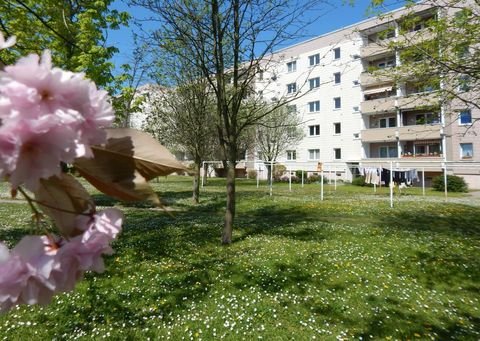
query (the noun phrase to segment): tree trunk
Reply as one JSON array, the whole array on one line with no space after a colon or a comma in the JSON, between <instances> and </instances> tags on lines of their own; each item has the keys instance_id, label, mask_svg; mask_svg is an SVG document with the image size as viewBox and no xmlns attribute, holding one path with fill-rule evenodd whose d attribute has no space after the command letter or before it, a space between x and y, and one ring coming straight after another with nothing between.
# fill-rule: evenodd
<instances>
[{"instance_id":1,"label":"tree trunk","mask_svg":"<svg viewBox=\"0 0 480 341\"><path fill-rule=\"evenodd\" d=\"M200 182L200 167L201 167L200 163L195 162L195 171L193 179L193 191L192 198L194 203L197 204L199 203Z\"/></svg>"},{"instance_id":2,"label":"tree trunk","mask_svg":"<svg viewBox=\"0 0 480 341\"><path fill-rule=\"evenodd\" d=\"M235 167L236 161L229 161L227 167L226 190L227 194L226 205L226 210L224 222L224 227L222 235L222 244L231 244L232 240L233 225L234 221L235 213L235 197Z\"/></svg>"},{"instance_id":3,"label":"tree trunk","mask_svg":"<svg viewBox=\"0 0 480 341\"><path fill-rule=\"evenodd\" d=\"M272 175L272 171L273 171L271 163L270 162L265 164L267 169L267 183L270 185L272 185L272 180L273 182Z\"/></svg>"},{"instance_id":4,"label":"tree trunk","mask_svg":"<svg viewBox=\"0 0 480 341\"><path fill-rule=\"evenodd\" d=\"M206 185L207 183L208 167L209 167L207 163L203 164L203 184Z\"/></svg>"}]
</instances>

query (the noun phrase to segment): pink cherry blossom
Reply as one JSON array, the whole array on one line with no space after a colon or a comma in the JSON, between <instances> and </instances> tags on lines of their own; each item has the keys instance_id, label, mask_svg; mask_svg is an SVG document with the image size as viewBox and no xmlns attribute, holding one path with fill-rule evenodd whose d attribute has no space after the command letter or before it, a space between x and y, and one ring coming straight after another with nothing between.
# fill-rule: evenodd
<instances>
[{"instance_id":1,"label":"pink cherry blossom","mask_svg":"<svg viewBox=\"0 0 480 341\"><path fill-rule=\"evenodd\" d=\"M0 242L0 312L8 311L12 307L19 304L46 304L50 302L54 294L72 290L77 282L82 278L85 271L104 272L104 267L102 255L113 253L109 243L115 239L121 229L123 216L120 211L112 208L97 213L90 217L78 216L79 229L85 230L83 234L68 240L51 236L26 236L9 252L4 244Z\"/></svg>"},{"instance_id":2,"label":"pink cherry blossom","mask_svg":"<svg viewBox=\"0 0 480 341\"><path fill-rule=\"evenodd\" d=\"M61 161L69 163L78 157L92 157L90 145L104 143L106 136L103 128L110 126L114 118L113 111L106 92L98 90L94 83L84 78L83 74L70 72L52 67L50 54L47 50L41 57L33 54L21 59L14 65L5 67L5 71L0 71L0 176L8 176L14 187L25 182L27 188L34 190L40 178L46 178L59 172L59 165Z\"/></svg>"}]
</instances>

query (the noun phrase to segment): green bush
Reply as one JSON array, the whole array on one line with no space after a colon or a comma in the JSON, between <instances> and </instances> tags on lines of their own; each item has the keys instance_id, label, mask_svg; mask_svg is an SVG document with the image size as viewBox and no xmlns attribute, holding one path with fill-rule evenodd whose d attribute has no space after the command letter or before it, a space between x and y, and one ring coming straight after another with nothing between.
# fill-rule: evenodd
<instances>
[{"instance_id":1,"label":"green bush","mask_svg":"<svg viewBox=\"0 0 480 341\"><path fill-rule=\"evenodd\" d=\"M363 186L367 185L365 183L365 178L364 176L361 176L354 178L351 183L352 185L359 186Z\"/></svg>"},{"instance_id":2,"label":"green bush","mask_svg":"<svg viewBox=\"0 0 480 341\"><path fill-rule=\"evenodd\" d=\"M450 192L468 192L468 187L465 181L462 177L451 175L447 175L447 191ZM439 191L443 191L445 190L444 185L444 177L445 176L441 175L434 178L433 178L432 182L432 186L434 190Z\"/></svg>"},{"instance_id":3,"label":"green bush","mask_svg":"<svg viewBox=\"0 0 480 341\"><path fill-rule=\"evenodd\" d=\"M295 172L295 176L300 179L302 179L302 170L296 170ZM303 174L304 180L307 176L307 173L304 171L303 170Z\"/></svg>"},{"instance_id":4,"label":"green bush","mask_svg":"<svg viewBox=\"0 0 480 341\"><path fill-rule=\"evenodd\" d=\"M273 177L275 181L280 181L280 179L285 173L287 169L285 168L287 167L281 164L275 164L273 168Z\"/></svg>"},{"instance_id":5,"label":"green bush","mask_svg":"<svg viewBox=\"0 0 480 341\"><path fill-rule=\"evenodd\" d=\"M306 183L310 183L308 184L315 183L320 183L321 179L321 175L313 174L306 179ZM328 183L328 179L324 176L323 181L324 184Z\"/></svg>"},{"instance_id":6,"label":"green bush","mask_svg":"<svg viewBox=\"0 0 480 341\"><path fill-rule=\"evenodd\" d=\"M249 169L247 173L248 178L251 179L256 179L257 177L257 171L254 169Z\"/></svg>"}]
</instances>

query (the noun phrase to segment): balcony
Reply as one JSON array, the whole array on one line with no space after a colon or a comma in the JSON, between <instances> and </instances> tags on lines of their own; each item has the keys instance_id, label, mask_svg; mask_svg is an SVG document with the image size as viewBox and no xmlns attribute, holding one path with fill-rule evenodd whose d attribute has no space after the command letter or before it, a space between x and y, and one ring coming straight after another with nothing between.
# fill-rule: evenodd
<instances>
[{"instance_id":1,"label":"balcony","mask_svg":"<svg viewBox=\"0 0 480 341\"><path fill-rule=\"evenodd\" d=\"M366 87L385 84L392 83L392 78L386 75L379 75L373 74L369 72L362 72L360 76L360 82L362 86Z\"/></svg>"},{"instance_id":2,"label":"balcony","mask_svg":"<svg viewBox=\"0 0 480 341\"><path fill-rule=\"evenodd\" d=\"M441 125L439 124L435 124L433 125L413 125L398 127L399 135L399 139L402 141L412 141L423 140L440 139Z\"/></svg>"},{"instance_id":3,"label":"balcony","mask_svg":"<svg viewBox=\"0 0 480 341\"><path fill-rule=\"evenodd\" d=\"M394 128L377 128L362 130L361 133L361 138L362 142L392 142L396 141L396 136L395 131L396 133L397 128L393 127Z\"/></svg>"},{"instance_id":4,"label":"balcony","mask_svg":"<svg viewBox=\"0 0 480 341\"><path fill-rule=\"evenodd\" d=\"M404 110L407 109L415 109L425 107L435 107L440 105L440 100L438 92L431 92L429 93L425 93L413 94L402 97L398 99L398 107Z\"/></svg>"},{"instance_id":5,"label":"balcony","mask_svg":"<svg viewBox=\"0 0 480 341\"><path fill-rule=\"evenodd\" d=\"M395 108L395 102L396 96L391 96L393 97L382 98L371 100L363 101L360 105L362 114L377 113L392 112Z\"/></svg>"},{"instance_id":6,"label":"balcony","mask_svg":"<svg viewBox=\"0 0 480 341\"><path fill-rule=\"evenodd\" d=\"M428 41L434 39L434 34L428 29L422 29L422 30L410 32L403 34L402 34L397 37L397 41L398 43L406 46L410 46L418 44L422 42Z\"/></svg>"},{"instance_id":7,"label":"balcony","mask_svg":"<svg viewBox=\"0 0 480 341\"><path fill-rule=\"evenodd\" d=\"M388 42L384 41L383 41L379 43L371 43L365 46L361 47L360 52L361 59L362 58L367 58L378 55L387 54L391 53L391 50L388 45Z\"/></svg>"}]
</instances>

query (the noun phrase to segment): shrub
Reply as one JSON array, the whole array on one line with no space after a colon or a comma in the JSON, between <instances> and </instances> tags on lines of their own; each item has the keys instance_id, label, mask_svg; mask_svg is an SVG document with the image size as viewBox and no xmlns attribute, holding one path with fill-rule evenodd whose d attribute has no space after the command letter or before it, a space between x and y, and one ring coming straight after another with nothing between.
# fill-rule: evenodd
<instances>
[{"instance_id":1,"label":"shrub","mask_svg":"<svg viewBox=\"0 0 480 341\"><path fill-rule=\"evenodd\" d=\"M468 192L468 187L463 177L456 176L452 175L447 175L447 191L450 192ZM444 177L445 176L441 175L440 176L434 177L432 181L432 186L434 190L439 191L443 191L445 190L444 185Z\"/></svg>"},{"instance_id":2,"label":"shrub","mask_svg":"<svg viewBox=\"0 0 480 341\"><path fill-rule=\"evenodd\" d=\"M363 186L367 185L365 183L365 178L364 176L361 176L354 178L351 183L352 185L359 186Z\"/></svg>"},{"instance_id":3,"label":"shrub","mask_svg":"<svg viewBox=\"0 0 480 341\"><path fill-rule=\"evenodd\" d=\"M289 173L282 175L279 179L280 182L284 182L289 183L290 179L289 178ZM300 181L298 177L296 175L292 175L291 178L291 182L294 183L298 183Z\"/></svg>"},{"instance_id":4,"label":"shrub","mask_svg":"<svg viewBox=\"0 0 480 341\"><path fill-rule=\"evenodd\" d=\"M254 169L249 169L247 173L248 178L251 179L256 179L257 175L257 171Z\"/></svg>"},{"instance_id":5,"label":"shrub","mask_svg":"<svg viewBox=\"0 0 480 341\"><path fill-rule=\"evenodd\" d=\"M321 175L313 174L314 175L310 175L306 180L306 183L320 183L321 179ZM328 183L328 179L324 176L323 181L324 184Z\"/></svg>"},{"instance_id":6,"label":"shrub","mask_svg":"<svg viewBox=\"0 0 480 341\"><path fill-rule=\"evenodd\" d=\"M286 167L285 166L280 164L275 164L273 168L273 177L275 181L279 181L282 176L283 175L284 175L286 171Z\"/></svg>"}]
</instances>

